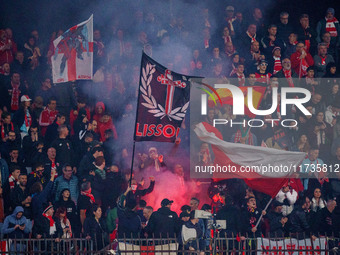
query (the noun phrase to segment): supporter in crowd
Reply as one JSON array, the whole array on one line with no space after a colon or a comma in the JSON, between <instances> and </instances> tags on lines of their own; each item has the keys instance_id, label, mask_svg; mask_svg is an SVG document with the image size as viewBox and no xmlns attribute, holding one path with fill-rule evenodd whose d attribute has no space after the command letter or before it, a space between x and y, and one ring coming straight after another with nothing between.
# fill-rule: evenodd
<instances>
[{"instance_id":1,"label":"supporter in crowd","mask_svg":"<svg viewBox=\"0 0 340 255\"><path fill-rule=\"evenodd\" d=\"M91 239L94 240L95 247L93 248L96 250L100 250L108 244L106 236L108 235L107 230L106 223L103 217L102 216L102 208L97 205L93 207L92 216L85 219L84 226L84 233L87 239Z\"/></svg>"},{"instance_id":2,"label":"supporter in crowd","mask_svg":"<svg viewBox=\"0 0 340 255\"><path fill-rule=\"evenodd\" d=\"M162 200L161 204L161 208L154 212L151 216L147 226L146 231L148 234L148 236L153 236L157 237L164 236L175 237L175 235L179 233L178 224L178 216L175 212L171 211L171 206L173 202L173 201L166 198Z\"/></svg>"},{"instance_id":3,"label":"supporter in crowd","mask_svg":"<svg viewBox=\"0 0 340 255\"><path fill-rule=\"evenodd\" d=\"M60 207L56 210L55 215L55 224L59 226L57 228L62 230L62 233L61 238L63 239L67 239L72 237L72 230L70 222L66 214L66 208L62 207Z\"/></svg>"}]
</instances>

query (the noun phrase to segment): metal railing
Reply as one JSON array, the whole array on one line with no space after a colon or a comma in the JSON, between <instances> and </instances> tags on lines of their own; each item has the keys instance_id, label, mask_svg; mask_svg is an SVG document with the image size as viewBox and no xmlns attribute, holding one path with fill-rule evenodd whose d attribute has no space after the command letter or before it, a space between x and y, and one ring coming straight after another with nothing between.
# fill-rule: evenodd
<instances>
[{"instance_id":1,"label":"metal railing","mask_svg":"<svg viewBox=\"0 0 340 255\"><path fill-rule=\"evenodd\" d=\"M94 250L94 241L82 238L56 239L47 239L43 238L41 239L1 239L1 245L0 254L30 254L34 255L57 254L63 254L67 255L80 254L88 255L97 254Z\"/></svg>"},{"instance_id":2,"label":"metal railing","mask_svg":"<svg viewBox=\"0 0 340 255\"><path fill-rule=\"evenodd\" d=\"M288 237L279 237L274 234L271 235L271 238L259 237L251 237L247 236L242 238L238 235L221 235L217 234L215 238L203 239L194 239L184 243L179 238L175 237L171 238L167 237L157 238L127 238L125 237L117 239L105 248L107 254L114 254L118 252L121 255L176 255L199 254L203 255L214 254L263 255L333 255L340 254L340 239L338 234L337 237L331 236L321 236L314 240L309 237L304 235L292 234Z\"/></svg>"},{"instance_id":3,"label":"metal railing","mask_svg":"<svg viewBox=\"0 0 340 255\"><path fill-rule=\"evenodd\" d=\"M113 241L105 247L96 243L98 240L79 238L61 239L56 241L56 239L1 239L0 254L38 254L87 255L109 254L130 255L185 255L190 254L209 255L209 254L257 255L340 255L340 234L335 236L321 236L315 240L311 240L309 236L292 234L288 237L280 237L274 234L270 234L271 238L249 236L241 237L240 235L228 234L222 235L215 232L215 238L199 239L190 239L184 243L179 237L151 237L146 238L140 237L137 238L124 236ZM98 250L99 246L105 248Z\"/></svg>"}]
</instances>

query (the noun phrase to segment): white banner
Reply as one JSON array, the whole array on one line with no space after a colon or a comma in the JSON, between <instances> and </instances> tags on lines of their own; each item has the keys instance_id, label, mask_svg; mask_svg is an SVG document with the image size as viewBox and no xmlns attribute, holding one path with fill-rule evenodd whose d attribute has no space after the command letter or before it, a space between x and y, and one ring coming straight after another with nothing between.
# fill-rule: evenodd
<instances>
[{"instance_id":1,"label":"white banner","mask_svg":"<svg viewBox=\"0 0 340 255\"><path fill-rule=\"evenodd\" d=\"M178 243L173 243L161 245L149 246L143 246L119 242L119 251L124 255L177 255L178 251Z\"/></svg>"},{"instance_id":2,"label":"white banner","mask_svg":"<svg viewBox=\"0 0 340 255\"><path fill-rule=\"evenodd\" d=\"M326 255L325 250L327 246L327 242L326 238L321 238L314 240L316 241L311 241L311 239L305 239L299 240L291 238L278 241L274 241L266 238L257 238L257 248L258 250L257 255ZM268 251L272 249L274 251Z\"/></svg>"},{"instance_id":3,"label":"white banner","mask_svg":"<svg viewBox=\"0 0 340 255\"><path fill-rule=\"evenodd\" d=\"M53 42L54 46L54 54L51 59L52 63L53 83L60 83L77 80L91 80L93 77L93 14L89 19L69 29L60 36Z\"/></svg>"}]
</instances>

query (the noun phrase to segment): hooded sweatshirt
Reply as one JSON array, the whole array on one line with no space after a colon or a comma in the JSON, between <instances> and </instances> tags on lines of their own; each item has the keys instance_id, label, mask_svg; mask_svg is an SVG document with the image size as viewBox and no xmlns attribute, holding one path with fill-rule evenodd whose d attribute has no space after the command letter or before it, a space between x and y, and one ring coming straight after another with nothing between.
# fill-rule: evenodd
<instances>
[{"instance_id":1,"label":"hooded sweatshirt","mask_svg":"<svg viewBox=\"0 0 340 255\"><path fill-rule=\"evenodd\" d=\"M31 230L29 226L28 222L25 216L23 216L19 218L17 218L17 214L21 212L23 213L24 211L23 207L19 206L17 206L11 215L7 216L5 219L2 230L3 234L7 234L8 238L23 238L27 237ZM19 228L14 229L15 225L25 225L25 229L23 231Z\"/></svg>"}]
</instances>

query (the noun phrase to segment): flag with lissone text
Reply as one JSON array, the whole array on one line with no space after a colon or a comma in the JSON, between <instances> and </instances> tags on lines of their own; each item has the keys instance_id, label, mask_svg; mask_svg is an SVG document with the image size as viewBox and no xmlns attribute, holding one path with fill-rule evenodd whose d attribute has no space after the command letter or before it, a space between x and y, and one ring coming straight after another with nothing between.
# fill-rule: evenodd
<instances>
[{"instance_id":1,"label":"flag with lissone text","mask_svg":"<svg viewBox=\"0 0 340 255\"><path fill-rule=\"evenodd\" d=\"M190 86L189 77L172 71L161 65L145 54L143 53L141 66L139 91L134 141L141 141L175 142L189 105L190 95Z\"/></svg>"},{"instance_id":2,"label":"flag with lissone text","mask_svg":"<svg viewBox=\"0 0 340 255\"><path fill-rule=\"evenodd\" d=\"M53 83L60 83L78 80L91 80L93 77L93 14L89 19L69 29L56 39L53 41L54 49L54 53L51 59L52 63Z\"/></svg>"}]
</instances>

